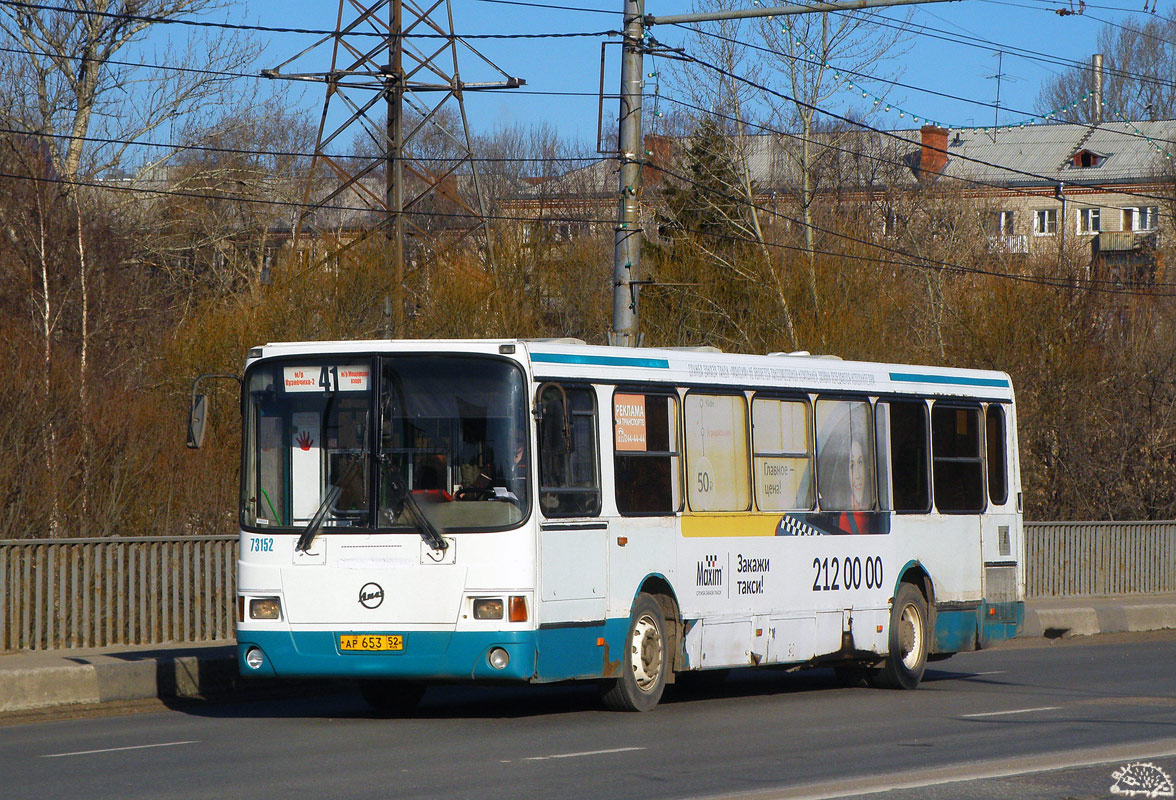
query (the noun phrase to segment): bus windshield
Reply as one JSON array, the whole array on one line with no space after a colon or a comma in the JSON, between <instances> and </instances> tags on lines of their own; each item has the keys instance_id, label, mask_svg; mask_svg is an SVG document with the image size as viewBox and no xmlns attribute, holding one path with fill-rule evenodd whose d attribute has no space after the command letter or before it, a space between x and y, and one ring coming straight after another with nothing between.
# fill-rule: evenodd
<instances>
[{"instance_id":1,"label":"bus windshield","mask_svg":"<svg viewBox=\"0 0 1176 800\"><path fill-rule=\"evenodd\" d=\"M501 529L519 524L529 513L525 389L521 369L506 360L473 356L408 355L375 358L336 356L260 363L247 372L242 505L242 523L245 527L302 529L323 509L322 529L418 530L413 505L440 531Z\"/></svg>"}]
</instances>

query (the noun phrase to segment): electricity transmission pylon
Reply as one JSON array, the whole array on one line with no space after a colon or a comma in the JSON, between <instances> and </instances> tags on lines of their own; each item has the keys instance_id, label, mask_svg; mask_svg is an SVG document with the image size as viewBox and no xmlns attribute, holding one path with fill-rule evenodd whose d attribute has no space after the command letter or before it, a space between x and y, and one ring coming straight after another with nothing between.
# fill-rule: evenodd
<instances>
[{"instance_id":1,"label":"electricity transmission pylon","mask_svg":"<svg viewBox=\"0 0 1176 800\"><path fill-rule=\"evenodd\" d=\"M273 69L262 71L265 77L326 83L326 89L314 155L307 177L302 210L294 232L295 248L301 235L325 235L340 227L341 210L358 221L358 229L347 230L348 240L325 257L339 262L358 244L379 232L387 236L389 296L386 301L388 336L396 337L404 334L406 234L435 251L438 245L437 227L425 220L439 221L449 244L476 233L482 234L487 262L492 255L484 198L474 155L464 100L464 92L519 87L526 81L508 75L454 32L450 0L426 0L422 6L411 0L339 0L336 30ZM458 64L459 47L503 79L469 84L461 79ZM332 63L326 72L281 72L286 67L330 42ZM440 155L425 159L419 151L429 135L441 144ZM356 138L370 146L372 155L344 154ZM452 212L423 215L431 201ZM443 113L444 106L456 104L458 125Z\"/></svg>"}]
</instances>

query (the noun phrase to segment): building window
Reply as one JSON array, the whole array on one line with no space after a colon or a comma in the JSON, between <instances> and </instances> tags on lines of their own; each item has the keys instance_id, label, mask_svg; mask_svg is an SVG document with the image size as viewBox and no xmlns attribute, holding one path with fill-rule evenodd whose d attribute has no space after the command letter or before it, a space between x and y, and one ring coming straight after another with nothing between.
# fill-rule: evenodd
<instances>
[{"instance_id":1,"label":"building window","mask_svg":"<svg viewBox=\"0 0 1176 800\"><path fill-rule=\"evenodd\" d=\"M985 221L986 233L996 236L1000 235L1007 236L1014 234L1014 212L1010 210L1003 210L996 212L990 212Z\"/></svg>"},{"instance_id":2,"label":"building window","mask_svg":"<svg viewBox=\"0 0 1176 800\"><path fill-rule=\"evenodd\" d=\"M1057 226L1057 209L1039 209L1034 211L1034 219L1033 234L1039 236L1050 236L1055 235Z\"/></svg>"},{"instance_id":3,"label":"building window","mask_svg":"<svg viewBox=\"0 0 1176 800\"><path fill-rule=\"evenodd\" d=\"M1155 205L1145 207L1130 207L1122 209L1122 230L1127 231L1148 231L1155 230L1158 226L1158 209Z\"/></svg>"},{"instance_id":4,"label":"building window","mask_svg":"<svg viewBox=\"0 0 1176 800\"><path fill-rule=\"evenodd\" d=\"M1101 229L1101 208L1080 208L1077 213L1077 233L1088 235L1098 233Z\"/></svg>"},{"instance_id":5,"label":"building window","mask_svg":"<svg viewBox=\"0 0 1176 800\"><path fill-rule=\"evenodd\" d=\"M891 207L887 206L883 211L882 218L882 235L890 237L900 234L905 227L906 221L904 217L896 212Z\"/></svg>"}]
</instances>

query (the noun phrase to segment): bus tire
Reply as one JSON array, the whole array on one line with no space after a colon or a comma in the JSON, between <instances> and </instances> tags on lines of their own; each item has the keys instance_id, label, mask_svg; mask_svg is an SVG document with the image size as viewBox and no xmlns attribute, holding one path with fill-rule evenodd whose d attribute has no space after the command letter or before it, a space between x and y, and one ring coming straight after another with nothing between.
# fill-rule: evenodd
<instances>
[{"instance_id":1,"label":"bus tire","mask_svg":"<svg viewBox=\"0 0 1176 800\"><path fill-rule=\"evenodd\" d=\"M889 652L876 678L878 685L884 688L901 689L915 689L920 682L926 667L928 651L928 612L926 600L921 592L912 584L903 582L900 586L895 596L891 612L889 639Z\"/></svg>"},{"instance_id":2,"label":"bus tire","mask_svg":"<svg viewBox=\"0 0 1176 800\"><path fill-rule=\"evenodd\" d=\"M361 679L359 683L360 692L367 703L382 716L397 717L406 715L413 711L426 691L426 685L418 682L382 679Z\"/></svg>"},{"instance_id":3,"label":"bus tire","mask_svg":"<svg viewBox=\"0 0 1176 800\"><path fill-rule=\"evenodd\" d=\"M669 663L665 621L662 608L650 594L640 593L634 603L629 626L620 660L620 676L605 682L602 687L602 701L608 709L618 711L649 711L659 703L665 687Z\"/></svg>"}]
</instances>

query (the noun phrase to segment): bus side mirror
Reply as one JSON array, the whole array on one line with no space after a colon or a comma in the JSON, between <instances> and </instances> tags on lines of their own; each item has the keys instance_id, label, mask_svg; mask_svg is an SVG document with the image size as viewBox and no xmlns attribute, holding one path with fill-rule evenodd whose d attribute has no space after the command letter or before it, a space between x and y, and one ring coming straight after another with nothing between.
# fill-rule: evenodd
<instances>
[{"instance_id":1,"label":"bus side mirror","mask_svg":"<svg viewBox=\"0 0 1176 800\"><path fill-rule=\"evenodd\" d=\"M205 432L205 425L207 417L208 403L207 396L203 394L194 394L192 398L189 411L187 437L187 447L193 449L199 449L203 443Z\"/></svg>"},{"instance_id":2,"label":"bus side mirror","mask_svg":"<svg viewBox=\"0 0 1176 800\"><path fill-rule=\"evenodd\" d=\"M187 447L193 449L199 449L203 444L208 416L208 396L197 392L201 381L207 379L233 379L241 386L242 378L236 374L212 373L199 375L193 382L188 421L187 438Z\"/></svg>"}]
</instances>

